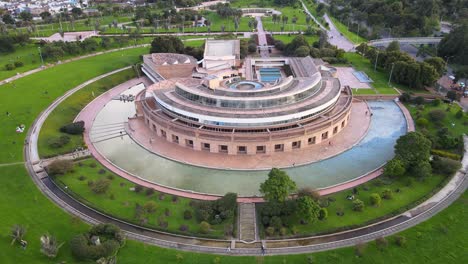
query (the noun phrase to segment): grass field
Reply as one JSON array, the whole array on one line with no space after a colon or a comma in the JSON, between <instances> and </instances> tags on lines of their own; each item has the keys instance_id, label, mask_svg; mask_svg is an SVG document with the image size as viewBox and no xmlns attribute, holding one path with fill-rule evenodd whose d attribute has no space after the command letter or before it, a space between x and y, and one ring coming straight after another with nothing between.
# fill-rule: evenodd
<instances>
[{"instance_id":1,"label":"grass field","mask_svg":"<svg viewBox=\"0 0 468 264\"><path fill-rule=\"evenodd\" d=\"M273 37L275 40L279 40L286 44L290 43L297 35L273 35ZM304 37L308 42L311 46L314 42L318 41L318 36L312 35L304 35Z\"/></svg>"},{"instance_id":2,"label":"grass field","mask_svg":"<svg viewBox=\"0 0 468 264\"><path fill-rule=\"evenodd\" d=\"M335 18L329 15L330 20L331 20L340 33L342 34L349 40L355 44L359 44L367 41L368 40L360 36L355 33L348 30L347 26L343 24Z\"/></svg>"},{"instance_id":3,"label":"grass field","mask_svg":"<svg viewBox=\"0 0 468 264\"><path fill-rule=\"evenodd\" d=\"M75 167L73 172L65 175L56 177L56 181L61 183L62 186L67 186L67 190L75 197L98 210L136 224L166 231L188 235L201 235L199 232L199 224L195 218L194 210L189 204L191 200L186 198L178 197L176 202L172 201L173 195L165 195L158 192L149 195L143 190L140 194L130 190L135 184L118 176L113 173L108 171L94 159L90 158L79 162ZM146 223L142 223L135 219L135 208L137 203L142 206L149 201L153 201L157 203L157 208L155 213L145 214ZM106 178L111 179L111 185L108 191L104 194L95 194L88 185L89 180L95 182L102 178ZM218 225L212 225L211 230L206 236L220 238L224 238L224 225L232 225L234 219L230 219ZM185 221L184 216L185 209L191 211L193 216L191 219ZM167 229L159 226L159 220L168 221ZM181 225L188 225L188 231L184 232L179 230ZM165 210L169 210L169 215L165 215ZM85 177L80 179L80 175Z\"/></svg>"},{"instance_id":4,"label":"grass field","mask_svg":"<svg viewBox=\"0 0 468 264\"><path fill-rule=\"evenodd\" d=\"M72 135L60 132L59 130L63 125L71 123L81 110L84 107L90 102L101 94L123 82L124 82L137 76L134 69L129 69L124 71L117 73L92 83L81 89L68 98L58 106L54 110L45 121L40 132L38 143L38 149L41 157L50 157L71 152L78 147L82 147L84 144L81 135ZM67 136L70 138L70 142L62 147L58 148L52 148L49 143L49 140L60 137L61 136Z\"/></svg>"},{"instance_id":5,"label":"grass field","mask_svg":"<svg viewBox=\"0 0 468 264\"><path fill-rule=\"evenodd\" d=\"M2 124L0 131L0 136L3 140L0 143L0 163L19 161L23 158L22 151L22 147L25 137L25 133L16 133L15 128L20 124L24 124L27 130L40 111L44 109L56 98L63 94L68 90L87 80L107 72L133 64L139 61L139 55L144 54L148 52L148 48L138 48L126 50L121 52L114 52L91 58L84 59L54 67L20 79L8 84L0 86L1 109L0 120ZM9 117L5 114L6 110L11 113Z\"/></svg>"},{"instance_id":6,"label":"grass field","mask_svg":"<svg viewBox=\"0 0 468 264\"><path fill-rule=\"evenodd\" d=\"M382 70L378 68L374 72L374 65L367 59L360 55L356 53L345 53L345 57L356 70L363 71L374 81L371 84L371 86L376 89L377 93L388 94L399 94L392 88L395 87L404 90L408 90L408 87L407 87L393 83L392 82L390 86L388 83L389 75Z\"/></svg>"}]
</instances>

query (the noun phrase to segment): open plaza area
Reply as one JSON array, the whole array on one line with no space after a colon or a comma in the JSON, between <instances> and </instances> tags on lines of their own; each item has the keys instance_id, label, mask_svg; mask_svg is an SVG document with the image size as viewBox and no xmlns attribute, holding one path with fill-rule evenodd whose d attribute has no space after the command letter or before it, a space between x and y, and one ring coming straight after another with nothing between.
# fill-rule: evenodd
<instances>
[{"instance_id":1,"label":"open plaza area","mask_svg":"<svg viewBox=\"0 0 468 264\"><path fill-rule=\"evenodd\" d=\"M0 143L0 263L9 263L175 263L420 263L464 263L468 261L466 236L468 172L468 115L466 111L466 55L456 47L466 46L468 21L463 17L464 3L434 3L433 16L426 14L418 2L405 3L398 9L387 1L378 2L289 0L180 1L74 1L70 2L16 0L0 3ZM416 14L420 17L417 27L407 18ZM382 14L382 9L393 11L392 19Z\"/></svg>"}]
</instances>

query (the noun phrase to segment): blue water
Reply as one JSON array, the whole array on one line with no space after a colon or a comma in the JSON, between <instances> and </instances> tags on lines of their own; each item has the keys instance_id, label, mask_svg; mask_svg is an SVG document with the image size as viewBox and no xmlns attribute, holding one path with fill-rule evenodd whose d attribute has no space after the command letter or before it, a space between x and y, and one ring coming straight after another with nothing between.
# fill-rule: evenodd
<instances>
[{"instance_id":1,"label":"blue water","mask_svg":"<svg viewBox=\"0 0 468 264\"><path fill-rule=\"evenodd\" d=\"M367 83L373 82L373 80L368 77L367 74L361 71L354 71L353 74L360 82Z\"/></svg>"},{"instance_id":2,"label":"blue water","mask_svg":"<svg viewBox=\"0 0 468 264\"><path fill-rule=\"evenodd\" d=\"M233 83L228 87L231 89L238 89L238 86L241 85L251 85L254 90L256 90L261 88L264 86L260 83L251 81L241 81Z\"/></svg>"},{"instance_id":3,"label":"blue water","mask_svg":"<svg viewBox=\"0 0 468 264\"><path fill-rule=\"evenodd\" d=\"M124 136L100 142L95 144L96 148L111 161L123 169L146 180L175 188L214 194L224 194L228 192L235 192L242 196L259 195L259 185L266 179L268 171L236 171L201 168L172 161L158 156L149 152L137 144L128 136ZM351 149L331 158L306 165L293 167L285 170L296 183L299 188L306 187L321 188L349 181L377 168L394 156L394 145L397 139L406 132L406 121L398 106L393 101L370 101L369 105L373 114L368 132L361 142ZM114 109L115 107L128 108L128 116L134 114L134 107L130 104L125 104L118 101L112 104L108 104L95 119L100 122L107 116L115 115L116 112L123 113L122 109ZM121 119L125 120L126 116Z\"/></svg>"},{"instance_id":4,"label":"blue water","mask_svg":"<svg viewBox=\"0 0 468 264\"><path fill-rule=\"evenodd\" d=\"M274 82L282 77L279 69L277 68L262 68L259 70L260 74L260 81L263 82Z\"/></svg>"}]
</instances>

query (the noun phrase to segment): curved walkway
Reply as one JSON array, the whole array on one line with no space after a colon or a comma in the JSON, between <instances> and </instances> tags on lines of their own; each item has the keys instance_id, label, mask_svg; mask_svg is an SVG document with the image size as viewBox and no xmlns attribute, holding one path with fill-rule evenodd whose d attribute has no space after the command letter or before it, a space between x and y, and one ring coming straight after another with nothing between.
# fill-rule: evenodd
<instances>
[{"instance_id":1,"label":"curved walkway","mask_svg":"<svg viewBox=\"0 0 468 264\"><path fill-rule=\"evenodd\" d=\"M41 168L38 168L37 137L41 127L46 118L59 103L78 90L86 85L82 84L56 100L45 110L39 116L28 131L27 140L31 143L24 145L24 153L27 169L33 180L42 192L50 199L68 212L91 224L102 222L113 223L121 227L129 238L155 245L183 250L222 254L226 254L227 246L234 245L229 255L258 255L262 253L260 247L261 243L266 244L267 254L288 254L321 251L353 245L396 233L413 226L428 219L445 208L458 198L466 189L468 185L467 173L468 165L468 137L464 136L465 146L465 154L462 162L463 168L451 180L447 185L429 200L413 209L393 218L361 228L334 234L297 239L279 240L269 240L248 244L244 244L239 248L235 248L235 241L225 240L204 239L177 235L146 229L106 215L95 210L73 199L54 184ZM121 70L122 69L94 78L94 81Z\"/></svg>"}]
</instances>

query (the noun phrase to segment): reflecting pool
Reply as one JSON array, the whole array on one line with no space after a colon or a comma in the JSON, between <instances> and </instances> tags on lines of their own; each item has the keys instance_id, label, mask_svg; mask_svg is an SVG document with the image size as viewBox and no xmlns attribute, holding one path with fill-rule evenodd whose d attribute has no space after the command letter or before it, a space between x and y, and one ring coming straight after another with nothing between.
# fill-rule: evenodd
<instances>
[{"instance_id":1,"label":"reflecting pool","mask_svg":"<svg viewBox=\"0 0 468 264\"><path fill-rule=\"evenodd\" d=\"M135 115L135 108L133 103L124 103L118 100L113 100L107 104L97 116L90 133L92 141L96 141L95 146L98 151L117 166L126 171L148 181L174 188L198 192L224 195L228 192L234 192L242 196L248 196L259 195L259 185L266 179L268 171L242 171L211 169L198 167L180 163L164 158L150 152L143 148L126 135L120 136L113 127L120 129L128 117ZM397 105L392 101L368 101L372 114L371 123L367 134L359 143L349 150L328 159L302 166L284 169L297 184L299 188L305 187L320 188L331 186L357 178L379 167L394 156L394 145L397 139L406 132L406 121L403 114ZM106 126L108 126L109 134L115 133L117 136L109 136L101 140L96 140ZM132 92L136 92L140 89L136 89Z\"/></svg>"}]
</instances>

